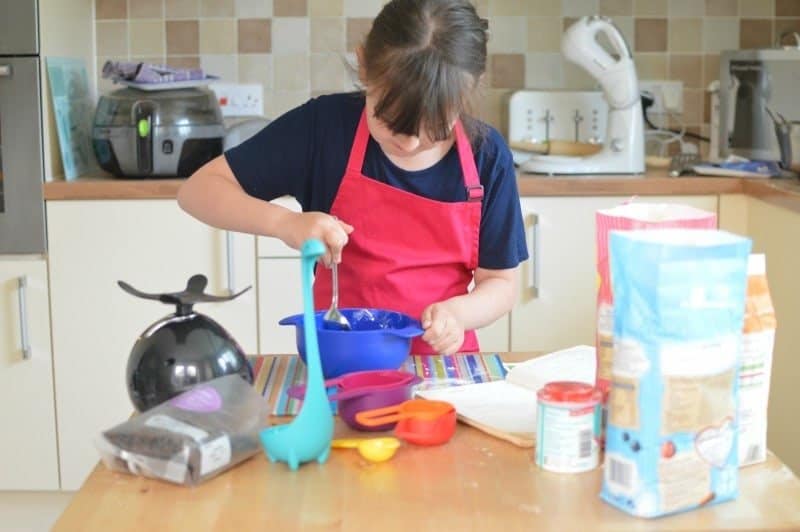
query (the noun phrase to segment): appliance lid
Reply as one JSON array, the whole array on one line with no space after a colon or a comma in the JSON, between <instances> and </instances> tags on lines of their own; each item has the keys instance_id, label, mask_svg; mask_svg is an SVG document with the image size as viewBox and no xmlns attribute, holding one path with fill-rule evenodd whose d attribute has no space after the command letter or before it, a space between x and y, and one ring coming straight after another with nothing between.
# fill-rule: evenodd
<instances>
[{"instance_id":1,"label":"appliance lid","mask_svg":"<svg viewBox=\"0 0 800 532\"><path fill-rule=\"evenodd\" d=\"M135 127L143 112L150 116L150 127L169 126L221 125L223 121L220 109L214 93L207 88L197 88L157 91L142 91L131 88L123 88L106 95L101 96L98 103L94 121L94 126L107 127Z\"/></svg>"}]
</instances>

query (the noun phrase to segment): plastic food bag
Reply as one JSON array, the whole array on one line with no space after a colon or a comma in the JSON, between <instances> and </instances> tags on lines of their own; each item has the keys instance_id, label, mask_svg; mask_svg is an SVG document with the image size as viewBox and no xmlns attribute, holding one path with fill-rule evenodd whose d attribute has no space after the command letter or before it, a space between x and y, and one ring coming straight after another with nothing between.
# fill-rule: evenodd
<instances>
[{"instance_id":1,"label":"plastic food bag","mask_svg":"<svg viewBox=\"0 0 800 532\"><path fill-rule=\"evenodd\" d=\"M748 266L748 281L744 323L742 356L739 371L739 406L738 410L739 436L739 467L766 461L767 414L773 352L776 328L776 317L766 277L765 255L755 254L750 256Z\"/></svg>"},{"instance_id":2,"label":"plastic food bag","mask_svg":"<svg viewBox=\"0 0 800 532\"><path fill-rule=\"evenodd\" d=\"M260 450L259 431L264 427L268 409L265 399L254 388L238 375L228 375L198 385L178 396L102 433L95 442L104 463L111 469L160 479L183 485L195 485L215 476L254 455Z\"/></svg>"},{"instance_id":3,"label":"plastic food bag","mask_svg":"<svg viewBox=\"0 0 800 532\"><path fill-rule=\"evenodd\" d=\"M715 229L717 225L716 214L689 206L678 204L629 202L612 208L596 211L596 240L598 283L596 343L597 357L597 385L603 393L605 402L610 378L613 350L613 298L609 268L608 236L610 231L678 228L697 229Z\"/></svg>"},{"instance_id":4,"label":"plastic food bag","mask_svg":"<svg viewBox=\"0 0 800 532\"><path fill-rule=\"evenodd\" d=\"M614 287L614 352L608 408L605 467L601 496L607 502L637 516L654 517L732 499L738 494L737 399L737 372L741 351L750 240L722 231L698 230L612 231L610 241L612 282Z\"/></svg>"}]
</instances>

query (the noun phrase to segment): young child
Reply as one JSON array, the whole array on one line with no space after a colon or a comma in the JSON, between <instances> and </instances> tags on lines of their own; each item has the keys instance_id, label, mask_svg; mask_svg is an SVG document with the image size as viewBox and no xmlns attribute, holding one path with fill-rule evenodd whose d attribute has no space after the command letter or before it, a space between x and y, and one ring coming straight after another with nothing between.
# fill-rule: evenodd
<instances>
[{"instance_id":1,"label":"young child","mask_svg":"<svg viewBox=\"0 0 800 532\"><path fill-rule=\"evenodd\" d=\"M276 237L297 250L309 238L318 238L327 245L326 264L339 263L340 307L370 307L400 311L420 319L425 333L412 344L412 354L471 352L480 350L473 330L490 324L513 308L517 265L528 257L512 156L499 132L467 116L473 94L486 66L487 25L468 0L392 0L382 8L358 53L363 92L320 96L282 115L255 136L205 165L187 180L177 195L180 206L198 219L219 228ZM328 308L331 297L331 274L319 267L313 292L318 309ZM304 212L295 213L268 201L286 195L296 197Z\"/></svg>"}]
</instances>

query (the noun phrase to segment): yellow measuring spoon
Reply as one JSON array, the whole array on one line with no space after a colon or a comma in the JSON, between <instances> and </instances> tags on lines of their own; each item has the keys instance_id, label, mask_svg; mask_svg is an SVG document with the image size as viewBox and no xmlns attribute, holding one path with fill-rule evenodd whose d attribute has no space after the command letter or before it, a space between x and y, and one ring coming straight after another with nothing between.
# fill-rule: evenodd
<instances>
[{"instance_id":1,"label":"yellow measuring spoon","mask_svg":"<svg viewBox=\"0 0 800 532\"><path fill-rule=\"evenodd\" d=\"M382 462L391 459L400 445L399 439L392 437L381 437L377 438L360 439L356 438L333 439L331 443L332 448L353 448L357 449L360 455L367 460L373 462Z\"/></svg>"}]
</instances>

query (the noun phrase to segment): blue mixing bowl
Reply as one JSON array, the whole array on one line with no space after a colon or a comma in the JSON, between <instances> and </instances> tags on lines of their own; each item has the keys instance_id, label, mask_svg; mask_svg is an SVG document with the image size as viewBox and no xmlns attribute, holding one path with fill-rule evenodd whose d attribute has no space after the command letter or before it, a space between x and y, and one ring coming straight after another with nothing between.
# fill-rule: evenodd
<instances>
[{"instance_id":1,"label":"blue mixing bowl","mask_svg":"<svg viewBox=\"0 0 800 532\"><path fill-rule=\"evenodd\" d=\"M325 326L322 318L326 311L319 311L315 313L318 340L323 372L325 379L334 378L349 372L385 369L398 369L410 354L412 339L424 333L419 321L401 313L387 310L361 308L339 309L351 324L352 330L329 329ZM296 341L300 357L305 362L305 339L302 313L281 319L279 325L294 325L296 329Z\"/></svg>"}]
</instances>

